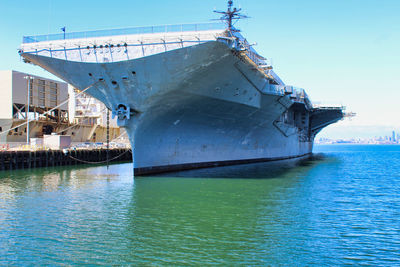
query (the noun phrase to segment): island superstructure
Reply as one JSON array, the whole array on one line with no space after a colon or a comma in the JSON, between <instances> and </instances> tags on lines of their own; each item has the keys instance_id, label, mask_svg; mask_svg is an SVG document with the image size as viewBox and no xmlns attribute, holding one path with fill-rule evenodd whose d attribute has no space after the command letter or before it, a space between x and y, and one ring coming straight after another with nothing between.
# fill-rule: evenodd
<instances>
[{"instance_id":1,"label":"island superstructure","mask_svg":"<svg viewBox=\"0 0 400 267\"><path fill-rule=\"evenodd\" d=\"M238 11L229 0L227 12L222 12L227 23L186 24L85 32L23 37L20 53L25 61L40 66L79 89L83 90L103 102L118 119L118 124L127 130L134 151L133 158L136 175L198 168L307 157L311 154L315 135L326 126L343 118L343 107L314 107L303 89L284 84L265 59L259 55L238 30L232 26L232 21L240 16Z\"/></svg>"}]
</instances>

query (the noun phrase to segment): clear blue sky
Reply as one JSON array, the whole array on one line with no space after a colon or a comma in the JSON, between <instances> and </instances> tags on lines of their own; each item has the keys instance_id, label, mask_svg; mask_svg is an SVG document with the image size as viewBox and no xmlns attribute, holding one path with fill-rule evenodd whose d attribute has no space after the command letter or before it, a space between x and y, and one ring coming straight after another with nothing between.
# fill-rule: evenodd
<instances>
[{"instance_id":1,"label":"clear blue sky","mask_svg":"<svg viewBox=\"0 0 400 267\"><path fill-rule=\"evenodd\" d=\"M346 105L349 111L357 112L356 118L327 127L319 136L335 138L357 136L389 135L392 129L400 130L400 0L394 0L273 0L236 0L235 5L240 6L251 19L243 20L237 25L250 42L257 42L256 50L265 57L273 59L274 69L285 83L303 87L314 102ZM12 69L49 77L53 77L35 66L22 63L17 53L23 35L59 33L61 27L66 26L67 31L79 31L137 26L206 22L216 17L212 10L226 10L226 0L185 1L181 0L155 1L119 0L121 1L42 0L28 1L0 0L0 70Z\"/></svg>"}]
</instances>

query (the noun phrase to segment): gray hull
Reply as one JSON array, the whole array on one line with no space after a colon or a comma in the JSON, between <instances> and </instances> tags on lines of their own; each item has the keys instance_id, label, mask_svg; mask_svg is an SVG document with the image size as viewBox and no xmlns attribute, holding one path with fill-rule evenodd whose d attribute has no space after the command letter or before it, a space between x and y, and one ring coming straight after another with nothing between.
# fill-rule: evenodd
<instances>
[{"instance_id":1,"label":"gray hull","mask_svg":"<svg viewBox=\"0 0 400 267\"><path fill-rule=\"evenodd\" d=\"M120 116L120 123L126 128L134 151L133 156L136 175L196 168L306 157L311 154L315 134L328 124L335 122L343 117L342 111L336 110L334 115L325 120L319 111L318 121L312 119L315 110L310 110L304 102L298 102L289 94L280 90L260 71L226 45L218 41L214 41L136 59L112 63L90 63L74 62L30 54L22 54L26 59L40 66L78 88L92 86L87 92L102 101L113 110L122 105L130 111L127 117Z\"/></svg>"},{"instance_id":2,"label":"gray hull","mask_svg":"<svg viewBox=\"0 0 400 267\"><path fill-rule=\"evenodd\" d=\"M142 122L137 127L131 140L134 144L135 150L135 166L139 173L143 173L183 169L265 161L300 157L310 153L312 149L312 142L300 142L297 134L286 137L273 126L273 120L277 118L270 109L263 110L230 102L192 94L175 93L168 96L175 105L166 106L159 102L158 107L144 116ZM272 106L277 99L272 96L269 100Z\"/></svg>"}]
</instances>

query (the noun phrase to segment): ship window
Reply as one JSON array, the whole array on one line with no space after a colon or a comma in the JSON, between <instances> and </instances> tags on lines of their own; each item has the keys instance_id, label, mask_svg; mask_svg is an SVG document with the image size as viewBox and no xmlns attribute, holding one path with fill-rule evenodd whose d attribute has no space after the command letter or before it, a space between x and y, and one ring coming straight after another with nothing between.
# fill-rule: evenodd
<instances>
[{"instance_id":1,"label":"ship window","mask_svg":"<svg viewBox=\"0 0 400 267\"><path fill-rule=\"evenodd\" d=\"M2 127L0 127L0 132L2 132Z\"/></svg>"},{"instance_id":2,"label":"ship window","mask_svg":"<svg viewBox=\"0 0 400 267\"><path fill-rule=\"evenodd\" d=\"M124 77L126 76L122 77L123 80L127 80L128 78L129 77Z\"/></svg>"},{"instance_id":3,"label":"ship window","mask_svg":"<svg viewBox=\"0 0 400 267\"><path fill-rule=\"evenodd\" d=\"M96 49L96 45L94 45L93 48Z\"/></svg>"},{"instance_id":4,"label":"ship window","mask_svg":"<svg viewBox=\"0 0 400 267\"><path fill-rule=\"evenodd\" d=\"M104 81L104 79L103 78L99 78L99 81Z\"/></svg>"},{"instance_id":5,"label":"ship window","mask_svg":"<svg viewBox=\"0 0 400 267\"><path fill-rule=\"evenodd\" d=\"M105 48L108 48L108 45L105 45Z\"/></svg>"},{"instance_id":6,"label":"ship window","mask_svg":"<svg viewBox=\"0 0 400 267\"><path fill-rule=\"evenodd\" d=\"M90 46L85 47L88 49L90 49Z\"/></svg>"},{"instance_id":7,"label":"ship window","mask_svg":"<svg viewBox=\"0 0 400 267\"><path fill-rule=\"evenodd\" d=\"M131 74L136 75L136 72L134 71L131 72L133 73Z\"/></svg>"},{"instance_id":8,"label":"ship window","mask_svg":"<svg viewBox=\"0 0 400 267\"><path fill-rule=\"evenodd\" d=\"M116 81L112 81L113 86L114 85L117 85L117 82Z\"/></svg>"},{"instance_id":9,"label":"ship window","mask_svg":"<svg viewBox=\"0 0 400 267\"><path fill-rule=\"evenodd\" d=\"M120 47L120 44L117 44L117 47Z\"/></svg>"},{"instance_id":10,"label":"ship window","mask_svg":"<svg viewBox=\"0 0 400 267\"><path fill-rule=\"evenodd\" d=\"M113 48L114 46L115 45L111 44L110 47Z\"/></svg>"},{"instance_id":11,"label":"ship window","mask_svg":"<svg viewBox=\"0 0 400 267\"><path fill-rule=\"evenodd\" d=\"M124 46L127 47L128 46L127 43L124 43Z\"/></svg>"},{"instance_id":12,"label":"ship window","mask_svg":"<svg viewBox=\"0 0 400 267\"><path fill-rule=\"evenodd\" d=\"M92 73L87 74L92 77Z\"/></svg>"},{"instance_id":13,"label":"ship window","mask_svg":"<svg viewBox=\"0 0 400 267\"><path fill-rule=\"evenodd\" d=\"M100 48L103 48L103 45L100 45Z\"/></svg>"}]
</instances>

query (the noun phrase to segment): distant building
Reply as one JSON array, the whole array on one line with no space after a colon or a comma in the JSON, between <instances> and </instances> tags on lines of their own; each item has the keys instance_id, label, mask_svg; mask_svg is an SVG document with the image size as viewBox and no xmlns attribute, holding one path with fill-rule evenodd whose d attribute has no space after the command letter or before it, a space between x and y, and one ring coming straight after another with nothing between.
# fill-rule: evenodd
<instances>
[{"instance_id":1,"label":"distant building","mask_svg":"<svg viewBox=\"0 0 400 267\"><path fill-rule=\"evenodd\" d=\"M60 122L63 121L68 122L68 108L67 103L63 105L58 106L68 99L67 83L53 80L33 75L12 70L0 71L0 89L1 93L0 102L0 131L4 131L10 129L14 125L23 123L27 118L32 119L52 120ZM0 135L0 142L12 141L22 141L21 136L26 135L27 127L24 125L6 134ZM50 112L54 107L58 107Z\"/></svg>"},{"instance_id":2,"label":"distant building","mask_svg":"<svg viewBox=\"0 0 400 267\"><path fill-rule=\"evenodd\" d=\"M392 141L395 142L396 142L396 134L394 130L392 133Z\"/></svg>"},{"instance_id":3,"label":"distant building","mask_svg":"<svg viewBox=\"0 0 400 267\"><path fill-rule=\"evenodd\" d=\"M70 135L73 142L105 142L107 138L106 121L107 123L107 109L103 103L87 95L82 94L75 98L77 90L70 89L71 93L69 94L69 87L67 83L41 77L8 69L7 71L0 71L0 89L1 93L0 102L0 143L17 143L26 142L31 138L43 138L44 135L48 135L54 133L62 135ZM126 132L118 127L116 121L110 118L109 140L117 140L124 143L127 139ZM29 119L29 127L26 126Z\"/></svg>"}]
</instances>

